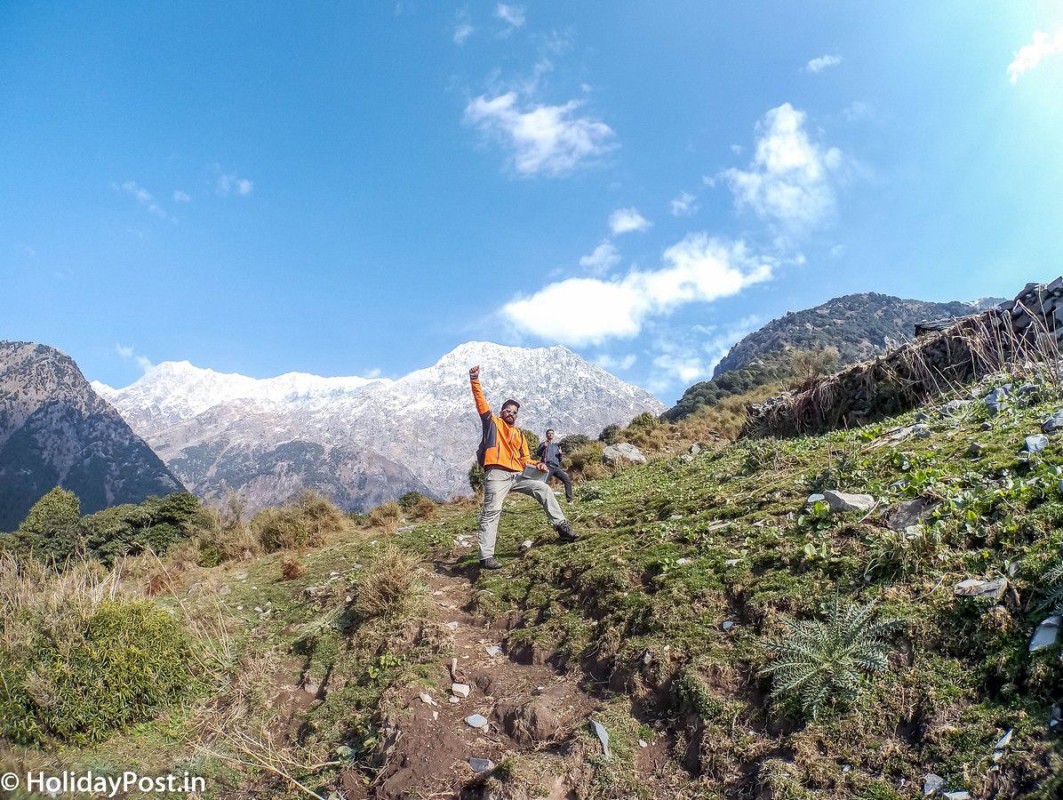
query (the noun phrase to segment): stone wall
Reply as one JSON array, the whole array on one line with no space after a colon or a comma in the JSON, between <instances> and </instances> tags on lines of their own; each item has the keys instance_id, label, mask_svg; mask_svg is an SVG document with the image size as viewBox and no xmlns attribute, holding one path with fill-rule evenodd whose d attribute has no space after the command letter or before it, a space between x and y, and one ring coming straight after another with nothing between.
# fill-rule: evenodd
<instances>
[{"instance_id":1,"label":"stone wall","mask_svg":"<svg viewBox=\"0 0 1063 800\"><path fill-rule=\"evenodd\" d=\"M955 321L951 326L921 326L919 338L870 361L858 364L834 375L815 380L802 389L750 407L741 435L752 437L784 437L822 433L834 429L855 427L911 409L928 399L996 371L1013 362L1058 359L1063 339L1063 276L1047 284L1029 283L1015 298L985 312Z\"/></svg>"}]
</instances>

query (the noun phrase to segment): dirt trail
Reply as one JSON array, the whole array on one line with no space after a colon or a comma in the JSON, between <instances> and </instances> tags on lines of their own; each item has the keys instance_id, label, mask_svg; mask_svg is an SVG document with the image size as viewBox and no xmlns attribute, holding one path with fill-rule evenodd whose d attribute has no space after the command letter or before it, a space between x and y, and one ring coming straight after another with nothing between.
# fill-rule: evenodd
<instances>
[{"instance_id":1,"label":"dirt trail","mask_svg":"<svg viewBox=\"0 0 1063 800\"><path fill-rule=\"evenodd\" d=\"M411 690L407 704L392 721L392 735L386 764L367 794L374 798L478 798L486 794L483 785L494 767L512 754L536 752L545 768L539 796L559 800L578 796L571 785L574 753L568 743L577 727L587 726L596 701L581 690L575 679L558 674L547 665L518 663L505 652L505 629L490 625L470 612L474 592L467 577L448 574L453 564L426 565L423 576L428 585L431 614L452 631L454 662L439 664L436 679L439 689L424 694L431 699L426 703L417 690ZM478 714L488 723L476 729L465 720Z\"/></svg>"}]
</instances>

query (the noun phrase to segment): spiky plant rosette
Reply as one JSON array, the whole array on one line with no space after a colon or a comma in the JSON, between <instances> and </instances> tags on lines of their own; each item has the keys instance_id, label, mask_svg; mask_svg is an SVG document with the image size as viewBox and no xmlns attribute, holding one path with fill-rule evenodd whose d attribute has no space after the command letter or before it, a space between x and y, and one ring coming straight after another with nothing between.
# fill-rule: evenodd
<instances>
[{"instance_id":1,"label":"spiky plant rosette","mask_svg":"<svg viewBox=\"0 0 1063 800\"><path fill-rule=\"evenodd\" d=\"M1045 599L1042 605L1050 615L1058 615L1063 614L1063 559L1045 572L1041 580Z\"/></svg>"},{"instance_id":2,"label":"spiky plant rosette","mask_svg":"<svg viewBox=\"0 0 1063 800\"><path fill-rule=\"evenodd\" d=\"M900 620L891 619L874 622L875 602L864 605L841 603L835 598L829 608L826 620L785 620L789 635L781 639L767 641L763 644L776 656L776 660L762 671L773 676L772 698L776 700L797 699L803 712L815 720L826 705L845 705L856 699L868 676L887 670L890 648L887 637L902 624Z\"/></svg>"}]
</instances>

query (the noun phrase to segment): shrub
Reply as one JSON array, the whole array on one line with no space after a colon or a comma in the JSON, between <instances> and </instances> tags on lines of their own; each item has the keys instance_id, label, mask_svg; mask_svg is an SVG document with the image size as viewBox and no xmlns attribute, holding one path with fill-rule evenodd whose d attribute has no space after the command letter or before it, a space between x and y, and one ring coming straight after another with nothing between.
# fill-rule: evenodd
<instances>
[{"instance_id":1,"label":"shrub","mask_svg":"<svg viewBox=\"0 0 1063 800\"><path fill-rule=\"evenodd\" d=\"M422 494L416 491L409 491L400 496L397 501L403 512L411 512L424 497Z\"/></svg>"},{"instance_id":2,"label":"shrub","mask_svg":"<svg viewBox=\"0 0 1063 800\"><path fill-rule=\"evenodd\" d=\"M866 675L887 669L889 646L883 639L901 624L897 619L871 623L875 607L873 602L865 606L842 604L835 598L825 621L784 621L791 634L785 639L767 641L764 645L776 655L776 661L763 670L773 676L772 698L777 699L793 699L798 701L802 712L815 719L826 705L845 705L856 698Z\"/></svg>"},{"instance_id":3,"label":"shrub","mask_svg":"<svg viewBox=\"0 0 1063 800\"><path fill-rule=\"evenodd\" d=\"M292 580L304 576L307 572L307 568L298 560L294 558L286 558L281 565L282 580Z\"/></svg>"},{"instance_id":4,"label":"shrub","mask_svg":"<svg viewBox=\"0 0 1063 800\"><path fill-rule=\"evenodd\" d=\"M327 535L340 531L346 526L346 518L329 500L315 493L308 491L303 493L295 504L277 508L266 509L254 517L251 522L252 531L267 553L279 550L320 545Z\"/></svg>"},{"instance_id":5,"label":"shrub","mask_svg":"<svg viewBox=\"0 0 1063 800\"><path fill-rule=\"evenodd\" d=\"M351 589L353 597L351 608L362 619L381 617L394 617L409 608L414 596L416 562L412 557L393 545L388 544L381 548L373 562L362 569L357 575Z\"/></svg>"},{"instance_id":6,"label":"shrub","mask_svg":"<svg viewBox=\"0 0 1063 800\"><path fill-rule=\"evenodd\" d=\"M245 505L236 493L230 490L219 508L207 509L202 523L196 531L195 540L198 550L198 562L200 566L212 567L226 561L253 557L262 551L262 543L244 519Z\"/></svg>"},{"instance_id":7,"label":"shrub","mask_svg":"<svg viewBox=\"0 0 1063 800\"><path fill-rule=\"evenodd\" d=\"M0 593L5 599L0 614L0 737L24 745L41 745L55 739L80 744L101 740L118 729L150 718L184 692L194 678L188 666L194 655L192 640L179 620L151 602L115 597L115 572L105 572L97 562L83 563L62 572L30 562L21 564L9 558L0 558Z\"/></svg>"},{"instance_id":8,"label":"shrub","mask_svg":"<svg viewBox=\"0 0 1063 800\"><path fill-rule=\"evenodd\" d=\"M438 504L434 501L426 497L422 497L410 512L412 517L419 520L428 520L435 516L438 509Z\"/></svg>"},{"instance_id":9,"label":"shrub","mask_svg":"<svg viewBox=\"0 0 1063 800\"><path fill-rule=\"evenodd\" d=\"M31 552L37 559L50 564L62 565L72 559L80 559L84 554L84 546L79 531L80 503L76 495L72 492L56 487L41 497L32 507L16 532L17 549L23 552Z\"/></svg>"},{"instance_id":10,"label":"shrub","mask_svg":"<svg viewBox=\"0 0 1063 800\"><path fill-rule=\"evenodd\" d=\"M565 437L558 441L558 445L563 453L567 455L588 444L592 441L588 436L581 434L574 434Z\"/></svg>"},{"instance_id":11,"label":"shrub","mask_svg":"<svg viewBox=\"0 0 1063 800\"><path fill-rule=\"evenodd\" d=\"M478 463L474 462L469 469L468 477L469 485L473 492L478 494L484 492L485 471Z\"/></svg>"},{"instance_id":12,"label":"shrub","mask_svg":"<svg viewBox=\"0 0 1063 800\"><path fill-rule=\"evenodd\" d=\"M161 554L199 529L210 524L210 514L201 504L198 498L188 492L178 492L163 498L152 497L137 505L129 504L112 507L83 518L80 523L88 555L109 566L122 556L135 555L148 550Z\"/></svg>"},{"instance_id":13,"label":"shrub","mask_svg":"<svg viewBox=\"0 0 1063 800\"><path fill-rule=\"evenodd\" d=\"M402 517L402 509L396 501L391 501L380 505L370 511L368 515L367 520L369 527L378 527L387 530L393 530L398 522Z\"/></svg>"}]
</instances>

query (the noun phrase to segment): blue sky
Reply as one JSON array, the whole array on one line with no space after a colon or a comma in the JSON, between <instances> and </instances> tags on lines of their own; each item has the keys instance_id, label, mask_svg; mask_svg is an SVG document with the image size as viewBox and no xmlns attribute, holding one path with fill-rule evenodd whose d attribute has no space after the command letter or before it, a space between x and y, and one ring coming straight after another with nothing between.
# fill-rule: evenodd
<instances>
[{"instance_id":1,"label":"blue sky","mask_svg":"<svg viewBox=\"0 0 1063 800\"><path fill-rule=\"evenodd\" d=\"M562 344L672 403L746 333L775 317L850 292L873 291L938 301L1014 295L1027 280L1049 280L1063 271L1063 13L1059 2L753 2L447 3L406 0L396 3L0 3L0 338L45 342L73 355L88 378L126 386L150 363L186 359L199 366L263 378L294 370L329 375L401 376L472 338L530 346Z\"/></svg>"}]
</instances>

